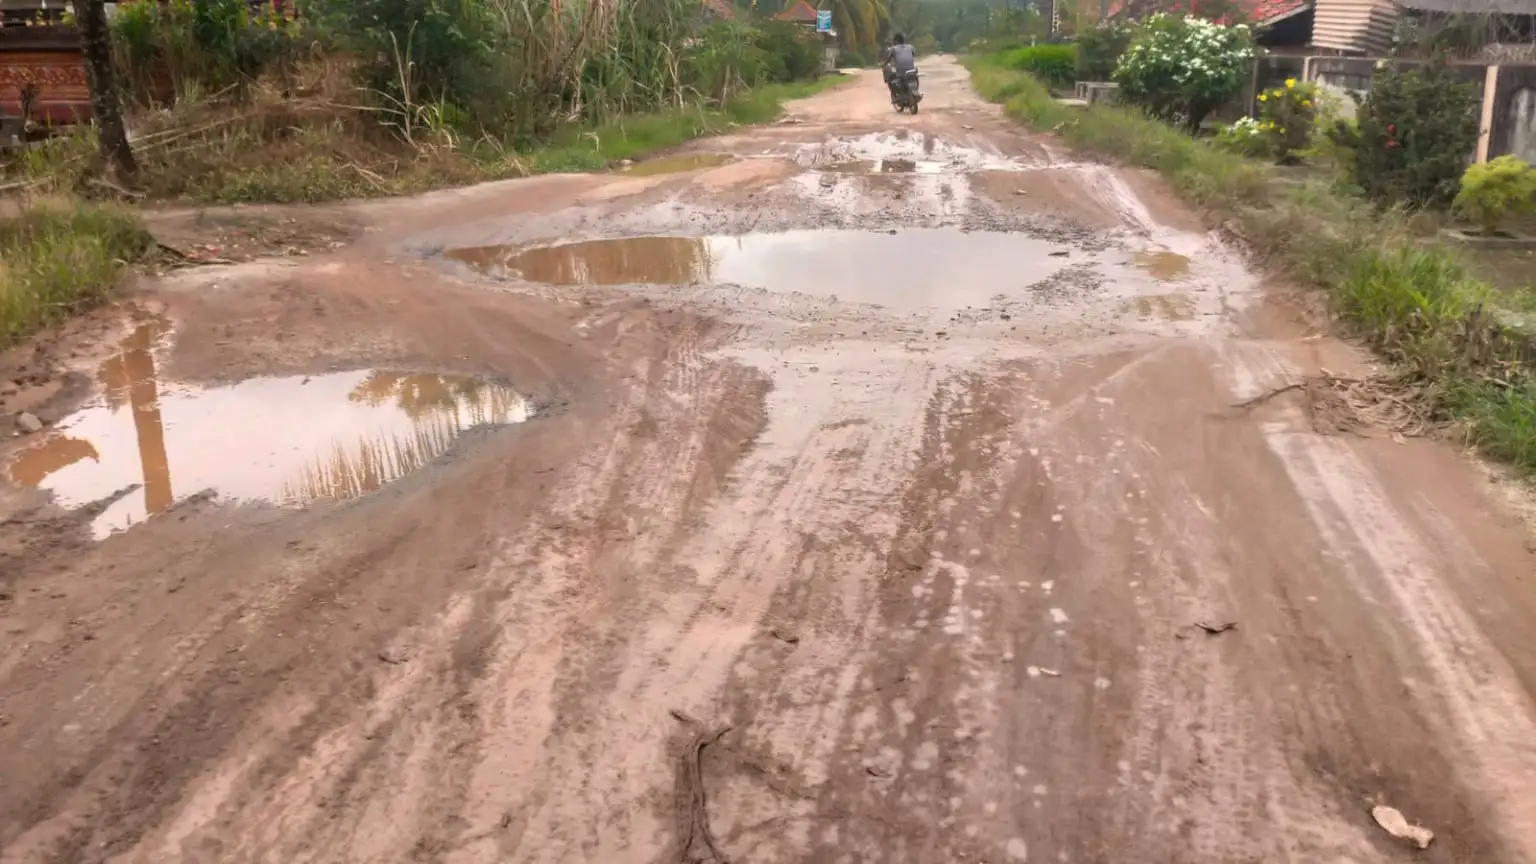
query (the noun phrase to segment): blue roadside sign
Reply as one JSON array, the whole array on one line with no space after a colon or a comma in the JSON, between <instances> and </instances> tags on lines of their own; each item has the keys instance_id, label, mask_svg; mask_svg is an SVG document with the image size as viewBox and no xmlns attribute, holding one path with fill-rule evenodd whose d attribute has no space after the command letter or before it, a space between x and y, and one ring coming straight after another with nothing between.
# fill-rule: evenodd
<instances>
[{"instance_id":1,"label":"blue roadside sign","mask_svg":"<svg viewBox=\"0 0 1536 864\"><path fill-rule=\"evenodd\" d=\"M831 10L823 10L816 13L816 28L818 32L830 32L832 28L832 14Z\"/></svg>"}]
</instances>

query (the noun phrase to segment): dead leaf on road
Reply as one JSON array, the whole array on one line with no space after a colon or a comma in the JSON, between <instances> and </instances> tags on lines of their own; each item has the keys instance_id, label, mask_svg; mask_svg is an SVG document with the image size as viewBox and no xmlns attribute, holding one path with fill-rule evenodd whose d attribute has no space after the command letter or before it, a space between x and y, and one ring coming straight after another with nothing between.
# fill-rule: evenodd
<instances>
[{"instance_id":1,"label":"dead leaf on road","mask_svg":"<svg viewBox=\"0 0 1536 864\"><path fill-rule=\"evenodd\" d=\"M1428 848L1434 837L1433 832L1426 828L1409 823L1405 816L1395 808L1387 806L1377 806L1372 809L1372 815L1378 825L1394 837L1400 839L1409 840L1422 850Z\"/></svg>"}]
</instances>

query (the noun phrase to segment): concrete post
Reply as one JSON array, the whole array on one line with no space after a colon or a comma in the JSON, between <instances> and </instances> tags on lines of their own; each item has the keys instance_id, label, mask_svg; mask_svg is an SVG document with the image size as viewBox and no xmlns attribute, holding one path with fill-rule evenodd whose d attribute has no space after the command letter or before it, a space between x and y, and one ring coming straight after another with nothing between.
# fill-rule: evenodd
<instances>
[{"instance_id":1,"label":"concrete post","mask_svg":"<svg viewBox=\"0 0 1536 864\"><path fill-rule=\"evenodd\" d=\"M1483 163L1488 161L1497 92L1497 87L1500 65L1491 64L1486 67L1484 89L1480 117L1475 163Z\"/></svg>"}]
</instances>

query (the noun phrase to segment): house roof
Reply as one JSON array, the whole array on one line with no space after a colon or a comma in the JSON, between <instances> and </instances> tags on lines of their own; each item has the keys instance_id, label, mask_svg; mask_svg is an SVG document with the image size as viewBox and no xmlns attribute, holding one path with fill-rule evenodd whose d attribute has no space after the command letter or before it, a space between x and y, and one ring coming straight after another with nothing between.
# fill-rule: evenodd
<instances>
[{"instance_id":1,"label":"house roof","mask_svg":"<svg viewBox=\"0 0 1536 864\"><path fill-rule=\"evenodd\" d=\"M1256 25L1263 24L1289 16L1313 5L1313 0L1236 0L1236 4L1242 11L1246 19ZM1156 11L1179 12L1199 11L1202 5L1201 0L1175 0L1165 6L1160 5ZM1116 16L1137 5L1134 1L1116 0L1111 7L1111 16ZM1528 2L1536 4L1536 0L1492 0L1492 2ZM1444 0L1444 2L1473 2L1473 0ZM1413 0L1413 2L1440 2L1440 0Z\"/></svg>"},{"instance_id":2,"label":"house roof","mask_svg":"<svg viewBox=\"0 0 1536 864\"><path fill-rule=\"evenodd\" d=\"M806 0L798 0L794 4L775 16L775 20L799 23L815 23L817 9Z\"/></svg>"},{"instance_id":3,"label":"house roof","mask_svg":"<svg viewBox=\"0 0 1536 864\"><path fill-rule=\"evenodd\" d=\"M1453 14L1492 14L1515 15L1536 15L1536 0L1398 0L1398 5L1405 9L1420 11Z\"/></svg>"}]
</instances>

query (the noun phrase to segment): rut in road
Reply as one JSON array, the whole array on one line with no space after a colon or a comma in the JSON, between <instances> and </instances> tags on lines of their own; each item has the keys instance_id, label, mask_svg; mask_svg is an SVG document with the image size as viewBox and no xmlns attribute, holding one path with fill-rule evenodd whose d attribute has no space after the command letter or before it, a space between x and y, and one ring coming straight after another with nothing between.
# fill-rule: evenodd
<instances>
[{"instance_id":1,"label":"rut in road","mask_svg":"<svg viewBox=\"0 0 1536 864\"><path fill-rule=\"evenodd\" d=\"M80 322L34 353L83 374L44 451L12 444L0 504L7 596L0 603L0 862L915 862L1522 862L1536 860L1536 646L1528 527L1476 468L1439 443L1318 434L1297 391L1238 406L1324 368L1348 375L1366 359L1318 332L1302 301L1265 283L1147 174L1089 162L1014 126L971 93L963 68L927 59L923 113L895 116L873 71L790 108L790 121L705 140L634 172L542 177L344 209L361 230L353 245L311 258L180 271L134 296L154 338L109 315ZM1378 803L1435 832L1428 850L1414 851L1372 821ZM286 417L300 435L267 434L259 416Z\"/></svg>"}]
</instances>

